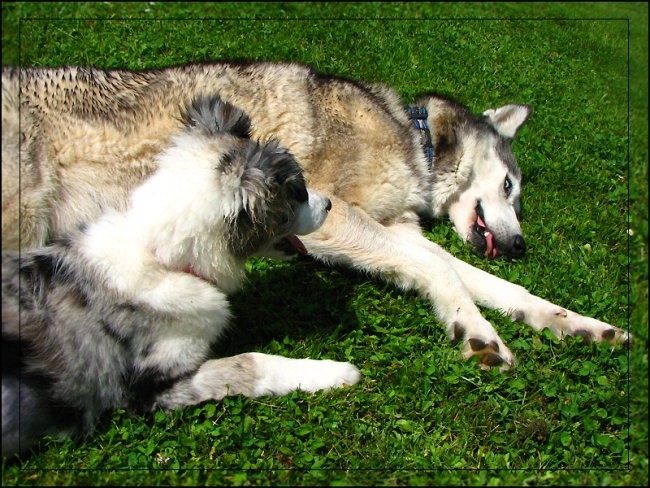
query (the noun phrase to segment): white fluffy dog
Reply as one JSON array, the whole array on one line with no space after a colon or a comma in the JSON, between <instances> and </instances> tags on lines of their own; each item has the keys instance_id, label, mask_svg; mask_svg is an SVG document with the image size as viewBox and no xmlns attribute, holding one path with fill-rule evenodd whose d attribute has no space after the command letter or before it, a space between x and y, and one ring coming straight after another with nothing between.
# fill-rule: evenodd
<instances>
[{"instance_id":1,"label":"white fluffy dog","mask_svg":"<svg viewBox=\"0 0 650 488\"><path fill-rule=\"evenodd\" d=\"M287 358L257 353L207 360L211 345L219 338L230 317L227 295L236 290L244 277L244 261L253 254L274 255L305 251L297 236L315 231L325 220L332 204L327 197L307 189L301 168L292 155L275 142L261 144L249 138L250 122L243 112L215 97L195 100L183 113L184 130L173 137L171 146L158 157L158 170L134 191L126 212L106 211L98 221L43 248L25 252L3 253L2 271L3 341L2 409L2 449L4 455L24 451L45 434L60 435L91 432L100 415L109 409L133 407L146 411L157 407L175 408L237 394L253 397L270 394L279 395L298 389L311 392L358 382L360 376L357 368L348 363Z\"/></svg>"}]
</instances>

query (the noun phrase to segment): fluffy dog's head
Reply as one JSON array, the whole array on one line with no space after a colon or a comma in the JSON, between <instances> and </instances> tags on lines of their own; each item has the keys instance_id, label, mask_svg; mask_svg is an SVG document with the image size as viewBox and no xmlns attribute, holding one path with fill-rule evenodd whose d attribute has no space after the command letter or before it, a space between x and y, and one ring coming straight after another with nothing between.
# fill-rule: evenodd
<instances>
[{"instance_id":1,"label":"fluffy dog's head","mask_svg":"<svg viewBox=\"0 0 650 488\"><path fill-rule=\"evenodd\" d=\"M293 155L274 141L262 143L250 139L250 121L242 111L217 97L202 97L193 101L182 114L183 131L172 139L172 145L159 157L159 170L133 194L131 214L142 212L142 216L136 219L146 230L147 246L153 249L159 262L176 269L190 269L209 279L235 264L253 255L284 257L307 251L296 236L312 232L322 225L331 206L328 198L307 188L301 168Z\"/></svg>"}]
</instances>

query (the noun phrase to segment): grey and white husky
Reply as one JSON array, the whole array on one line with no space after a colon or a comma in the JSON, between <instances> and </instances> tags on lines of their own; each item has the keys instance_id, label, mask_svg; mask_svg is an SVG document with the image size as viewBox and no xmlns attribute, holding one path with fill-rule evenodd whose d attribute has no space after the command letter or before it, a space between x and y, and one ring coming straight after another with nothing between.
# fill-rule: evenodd
<instances>
[{"instance_id":1,"label":"grey and white husky","mask_svg":"<svg viewBox=\"0 0 650 488\"><path fill-rule=\"evenodd\" d=\"M321 262L342 264L384 279L429 301L438 320L444 325L450 338L461 343L463 357L476 357L483 367L509 368L516 360L476 304L497 310L538 330L548 327L558 336L579 335L597 342L621 343L629 340L627 332L596 319L586 317L529 293L526 289L466 264L423 236L419 217L449 217L460 237L488 258L523 256L526 246L519 222L521 173L510 145L531 112L527 105L510 104L475 115L458 102L434 94L422 96L406 107L393 89L323 75L308 67L289 63L221 63L189 65L137 72L122 70L108 71L75 67L55 69L4 69L2 82L3 248L28 248L41 244L99 216L105 207L125 208L131 190L156 168L156 156L169 146L171 137L182 125L178 114L187 101L198 95L211 92L240 107L252 118L252 136L262 141L275 138L294 155L302 167L309 186L329 196L334 205L325 224L302 240L310 255Z\"/></svg>"},{"instance_id":2,"label":"grey and white husky","mask_svg":"<svg viewBox=\"0 0 650 488\"><path fill-rule=\"evenodd\" d=\"M165 149L154 156L157 170L134 190L126 211L108 210L81 230L66 232L48 246L24 251L2 251L2 455L25 451L41 436L91 432L101 414L110 409L131 407L147 411L157 407L169 409L239 394L253 397L270 394L282 394L298 389L311 392L358 382L359 372L352 364L325 360L292 359L254 352L208 361L209 350L227 325L230 317L227 295L237 289L244 276L246 259L254 254L283 256L292 249L305 251L297 235L311 233L323 224L330 208L329 198L307 188L301 169L294 157L274 141L259 143L249 138L249 121L242 111L216 98L199 97L180 115L181 130L170 138Z\"/></svg>"}]
</instances>

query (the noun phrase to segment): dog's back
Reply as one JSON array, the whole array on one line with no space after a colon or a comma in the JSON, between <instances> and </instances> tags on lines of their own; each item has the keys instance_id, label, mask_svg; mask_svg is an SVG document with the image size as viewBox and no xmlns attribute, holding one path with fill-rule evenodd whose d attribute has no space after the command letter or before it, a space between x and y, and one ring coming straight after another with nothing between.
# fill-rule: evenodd
<instances>
[{"instance_id":1,"label":"dog's back","mask_svg":"<svg viewBox=\"0 0 650 488\"><path fill-rule=\"evenodd\" d=\"M251 136L260 140L276 139L300 161L312 188L357 204L379 221L392 221L414 207L424 212L428 204L428 186L426 164L420 151L418 135L410 131L405 113L395 92L323 75L305 66L277 63L214 63L135 72L122 70L109 71L72 67L53 69L3 69L3 97L3 249L17 249L19 243L25 249L42 244L98 217L105 208L125 209L130 191L155 170L154 157L170 145L170 136L181 128L180 111L196 95L215 94L241 108L253 120ZM392 174L392 183L381 192L375 191L374 180L381 174ZM21 200L25 205L18 207L18 161L24 163L21 178ZM21 102L19 131L19 98Z\"/></svg>"}]
</instances>

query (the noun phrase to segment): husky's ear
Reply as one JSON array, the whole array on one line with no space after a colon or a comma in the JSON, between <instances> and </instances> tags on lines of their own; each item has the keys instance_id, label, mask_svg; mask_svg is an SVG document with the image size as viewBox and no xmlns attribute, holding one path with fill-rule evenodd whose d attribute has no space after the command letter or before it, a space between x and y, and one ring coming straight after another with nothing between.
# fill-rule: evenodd
<instances>
[{"instance_id":1,"label":"husky's ear","mask_svg":"<svg viewBox=\"0 0 650 488\"><path fill-rule=\"evenodd\" d=\"M240 109L229 103L224 101L219 97L215 95L210 97L206 96L198 96L192 102L182 113L181 117L183 122L187 128L195 128L207 135L213 136L219 133L227 132L239 137L246 138L250 138L250 120L246 114Z\"/></svg>"},{"instance_id":2,"label":"husky's ear","mask_svg":"<svg viewBox=\"0 0 650 488\"><path fill-rule=\"evenodd\" d=\"M487 118L490 123L501 135L512 139L527 119L531 112L531 108L526 105L509 104L496 109L489 109L482 113Z\"/></svg>"},{"instance_id":3,"label":"husky's ear","mask_svg":"<svg viewBox=\"0 0 650 488\"><path fill-rule=\"evenodd\" d=\"M417 104L426 106L429 113L428 120L431 127L436 129L431 131L432 143L439 158L442 152L450 148L456 147L457 141L456 128L462 124L462 120L465 115L464 108L455 102L440 96L434 95L420 100Z\"/></svg>"}]
</instances>

